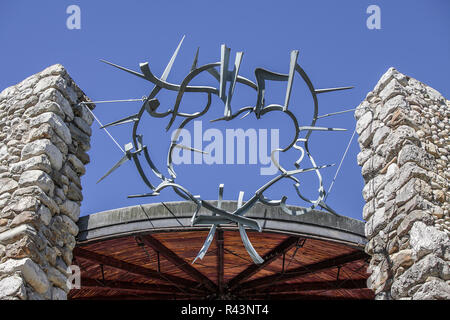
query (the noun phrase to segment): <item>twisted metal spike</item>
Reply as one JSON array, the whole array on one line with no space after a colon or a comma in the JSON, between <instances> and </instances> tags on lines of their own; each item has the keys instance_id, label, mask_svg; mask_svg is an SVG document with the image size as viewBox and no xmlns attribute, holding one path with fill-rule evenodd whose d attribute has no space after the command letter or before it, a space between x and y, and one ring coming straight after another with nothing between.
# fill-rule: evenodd
<instances>
[{"instance_id":1,"label":"twisted metal spike","mask_svg":"<svg viewBox=\"0 0 450 320\"><path fill-rule=\"evenodd\" d=\"M192 263L195 263L196 259L201 259L201 261L208 250L213 239L217 228L218 223L214 223L211 227L207 237L202 247L195 258ZM223 192L224 184L220 184L219 187L218 206L216 206L220 209L222 204L223 196ZM213 213L214 217L217 214Z\"/></svg>"},{"instance_id":2,"label":"twisted metal spike","mask_svg":"<svg viewBox=\"0 0 450 320\"><path fill-rule=\"evenodd\" d=\"M104 175L96 182L98 183L104 179L114 171L127 161L131 159L132 157L130 152L133 147L133 145L129 143L126 145L125 146L125 153L123 157Z\"/></svg>"},{"instance_id":3,"label":"twisted metal spike","mask_svg":"<svg viewBox=\"0 0 450 320\"><path fill-rule=\"evenodd\" d=\"M183 35L183 36L177 47L170 60L163 73L161 77L161 80L165 81L167 78L170 72L176 58L180 49L184 39L185 39L185 35Z\"/></svg>"},{"instance_id":4,"label":"twisted metal spike","mask_svg":"<svg viewBox=\"0 0 450 320\"><path fill-rule=\"evenodd\" d=\"M197 67L198 58L199 54L199 47L198 47L195 55L193 63L190 70L191 71L195 70Z\"/></svg>"},{"instance_id":5,"label":"twisted metal spike","mask_svg":"<svg viewBox=\"0 0 450 320\"><path fill-rule=\"evenodd\" d=\"M254 248L249 239L244 227L240 222L238 225L241 238L245 248L252 259L256 264L260 264L264 262L264 261L257 252ZM238 202L237 205L238 209L242 207L243 203L244 192L240 191L238 198Z\"/></svg>"},{"instance_id":6,"label":"twisted metal spike","mask_svg":"<svg viewBox=\"0 0 450 320\"><path fill-rule=\"evenodd\" d=\"M343 128L334 128L324 127L306 126L303 126L299 127L300 132L301 131L305 130L316 131L347 131L347 129Z\"/></svg>"},{"instance_id":7,"label":"twisted metal spike","mask_svg":"<svg viewBox=\"0 0 450 320\"><path fill-rule=\"evenodd\" d=\"M295 67L298 58L299 52L298 50L293 50L291 53L290 67L289 70L288 78L288 82L285 99L284 110L288 109L289 102L291 94L294 77Z\"/></svg>"},{"instance_id":8,"label":"twisted metal spike","mask_svg":"<svg viewBox=\"0 0 450 320\"><path fill-rule=\"evenodd\" d=\"M354 86L350 86L346 87L339 87L333 88L319 89L315 89L314 91L316 94L325 93L336 91L346 90L354 88Z\"/></svg>"},{"instance_id":9,"label":"twisted metal spike","mask_svg":"<svg viewBox=\"0 0 450 320\"><path fill-rule=\"evenodd\" d=\"M228 66L229 62L230 48L227 48L225 44L222 44L221 48L221 52L220 73L220 81L219 96L224 102L225 100L225 96L226 84L228 80Z\"/></svg>"},{"instance_id":10,"label":"twisted metal spike","mask_svg":"<svg viewBox=\"0 0 450 320\"><path fill-rule=\"evenodd\" d=\"M209 153L202 150L197 149L187 146L179 144L174 144L174 148L175 147L186 150L200 153L204 154L208 154Z\"/></svg>"},{"instance_id":11,"label":"twisted metal spike","mask_svg":"<svg viewBox=\"0 0 450 320\"><path fill-rule=\"evenodd\" d=\"M102 62L108 64L119 69L127 72L141 78L146 79L146 77L142 74L133 70L123 67L108 61L101 59L99 60Z\"/></svg>"},{"instance_id":12,"label":"twisted metal spike","mask_svg":"<svg viewBox=\"0 0 450 320\"><path fill-rule=\"evenodd\" d=\"M129 116L113 122L107 124L100 127L100 129L103 129L107 127L119 125L131 122L135 122L139 120L138 114L134 114L134 115Z\"/></svg>"},{"instance_id":13,"label":"twisted metal spike","mask_svg":"<svg viewBox=\"0 0 450 320\"><path fill-rule=\"evenodd\" d=\"M256 264L260 264L264 262L264 259L261 258L252 245L249 239L247 234L246 234L244 226L241 224L239 224L239 230L242 241L248 253L252 259L255 263Z\"/></svg>"},{"instance_id":14,"label":"twisted metal spike","mask_svg":"<svg viewBox=\"0 0 450 320\"><path fill-rule=\"evenodd\" d=\"M231 111L231 100L234 93L236 83L239 71L243 56L243 52L237 52L236 54L234 68L230 75L231 75L231 83L229 87L229 91L227 97L226 96L225 107L224 116L226 117L230 117L232 112Z\"/></svg>"}]
</instances>

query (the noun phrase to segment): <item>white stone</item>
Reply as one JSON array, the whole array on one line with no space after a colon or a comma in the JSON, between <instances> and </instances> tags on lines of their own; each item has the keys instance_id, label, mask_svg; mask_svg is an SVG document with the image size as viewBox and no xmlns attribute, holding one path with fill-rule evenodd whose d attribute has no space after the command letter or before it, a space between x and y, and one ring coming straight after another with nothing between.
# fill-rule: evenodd
<instances>
[{"instance_id":1,"label":"white stone","mask_svg":"<svg viewBox=\"0 0 450 320\"><path fill-rule=\"evenodd\" d=\"M384 180L384 175L377 175L376 177L371 180L367 182L362 191L363 198L367 201L366 202L373 198L378 192L386 183L385 178Z\"/></svg>"},{"instance_id":2,"label":"white stone","mask_svg":"<svg viewBox=\"0 0 450 320\"><path fill-rule=\"evenodd\" d=\"M8 207L12 210L18 213L25 211L34 211L38 208L39 204L39 202L36 197L32 196L22 196L18 202L13 203Z\"/></svg>"},{"instance_id":3,"label":"white stone","mask_svg":"<svg viewBox=\"0 0 450 320\"><path fill-rule=\"evenodd\" d=\"M74 117L73 111L71 106L70 104L61 93L60 91L54 88L49 88L40 95L39 101L51 101L56 103L59 108L61 108L67 117L67 120L72 121Z\"/></svg>"},{"instance_id":4,"label":"white stone","mask_svg":"<svg viewBox=\"0 0 450 320\"><path fill-rule=\"evenodd\" d=\"M372 199L365 204L363 208L363 219L367 221L372 215L375 211L375 199Z\"/></svg>"},{"instance_id":5,"label":"white stone","mask_svg":"<svg viewBox=\"0 0 450 320\"><path fill-rule=\"evenodd\" d=\"M366 161L362 168L362 174L365 179L370 179L373 175L374 174L378 172L383 168L384 164L384 158L376 154Z\"/></svg>"},{"instance_id":6,"label":"white stone","mask_svg":"<svg viewBox=\"0 0 450 320\"><path fill-rule=\"evenodd\" d=\"M66 200L59 206L60 208L60 212L70 217L74 222L78 221L80 213L80 206L75 202L70 200Z\"/></svg>"},{"instance_id":7,"label":"white stone","mask_svg":"<svg viewBox=\"0 0 450 320\"><path fill-rule=\"evenodd\" d=\"M395 200L398 205L402 205L410 199L419 192L416 190L415 183L416 178L414 178L410 180L407 183L397 191Z\"/></svg>"},{"instance_id":8,"label":"white stone","mask_svg":"<svg viewBox=\"0 0 450 320\"><path fill-rule=\"evenodd\" d=\"M412 162L416 163L424 169L428 169L432 168L433 164L432 157L423 149L415 145L409 144L403 147L400 151L398 155L398 164L401 166L408 162L412 161Z\"/></svg>"},{"instance_id":9,"label":"white stone","mask_svg":"<svg viewBox=\"0 0 450 320\"><path fill-rule=\"evenodd\" d=\"M397 108L401 108L404 109L407 105L407 103L404 96L402 95L396 95L391 98L390 98L386 101L385 102L382 107L377 110L378 119L383 120L385 119L394 112Z\"/></svg>"},{"instance_id":10,"label":"white stone","mask_svg":"<svg viewBox=\"0 0 450 320\"><path fill-rule=\"evenodd\" d=\"M450 269L449 263L438 257L430 253L406 270L402 275L395 279L391 287L391 293L393 298L396 299L407 296L410 289L415 286L425 282L428 277L437 277L447 281L450 276L449 268Z\"/></svg>"},{"instance_id":11,"label":"white stone","mask_svg":"<svg viewBox=\"0 0 450 320\"><path fill-rule=\"evenodd\" d=\"M13 275L0 280L0 300L4 300L13 297L17 297L20 299L24 300L27 298L26 291L23 281L23 279L17 275Z\"/></svg>"},{"instance_id":12,"label":"white stone","mask_svg":"<svg viewBox=\"0 0 450 320\"><path fill-rule=\"evenodd\" d=\"M444 99L440 93L436 90L435 89L428 86L426 86L426 90L429 97L431 99L435 101L443 101Z\"/></svg>"},{"instance_id":13,"label":"white stone","mask_svg":"<svg viewBox=\"0 0 450 320\"><path fill-rule=\"evenodd\" d=\"M45 205L41 205L38 211L38 213L42 222L47 226L49 225L51 221L52 215L50 211Z\"/></svg>"},{"instance_id":14,"label":"white stone","mask_svg":"<svg viewBox=\"0 0 450 320\"><path fill-rule=\"evenodd\" d=\"M19 183L21 187L33 186L33 185L37 186L50 195L53 194L54 188L54 182L48 174L43 171L39 170L30 170L25 172L20 176Z\"/></svg>"},{"instance_id":15,"label":"white stone","mask_svg":"<svg viewBox=\"0 0 450 320\"><path fill-rule=\"evenodd\" d=\"M51 173L51 164L48 157L44 154L38 156L29 158L29 159L15 163L11 165L11 173L16 174L20 174L27 170L32 170L36 169L41 170L47 173Z\"/></svg>"},{"instance_id":16,"label":"white stone","mask_svg":"<svg viewBox=\"0 0 450 320\"><path fill-rule=\"evenodd\" d=\"M434 252L442 255L445 247L450 248L450 242L449 238L445 232L440 231L434 227L425 225L422 221L416 221L413 225L410 231L410 244L413 251L417 259L421 258L425 255L429 253Z\"/></svg>"},{"instance_id":17,"label":"white stone","mask_svg":"<svg viewBox=\"0 0 450 320\"><path fill-rule=\"evenodd\" d=\"M50 101L46 100L44 101L40 101L34 106L26 110L24 114L24 116L32 118L40 115L44 113L49 112L56 114L60 117L64 119L66 116L64 112L59 104L53 101ZM54 90L56 89L51 89Z\"/></svg>"},{"instance_id":18,"label":"white stone","mask_svg":"<svg viewBox=\"0 0 450 320\"><path fill-rule=\"evenodd\" d=\"M375 210L375 212L369 221L366 223L365 228L365 233L367 238L370 238L379 231L385 227L388 221L387 220L385 216L385 209L386 208L382 207L380 208Z\"/></svg>"},{"instance_id":19,"label":"white stone","mask_svg":"<svg viewBox=\"0 0 450 320\"><path fill-rule=\"evenodd\" d=\"M365 128L369 127L368 126L372 121L372 113L371 111L367 111L357 122L356 127L356 131L359 135Z\"/></svg>"},{"instance_id":20,"label":"white stone","mask_svg":"<svg viewBox=\"0 0 450 320\"><path fill-rule=\"evenodd\" d=\"M385 101L399 94L406 94L405 90L402 86L397 79L393 79L380 91L379 96L383 101Z\"/></svg>"},{"instance_id":21,"label":"white stone","mask_svg":"<svg viewBox=\"0 0 450 320\"><path fill-rule=\"evenodd\" d=\"M399 168L397 164L395 163L393 163L388 166L385 177L386 180L391 180L395 175L398 172Z\"/></svg>"},{"instance_id":22,"label":"white stone","mask_svg":"<svg viewBox=\"0 0 450 320\"><path fill-rule=\"evenodd\" d=\"M26 282L32 286L38 293L45 293L49 288L49 282L46 275L38 265L29 258L22 258L24 259L16 260L10 259L0 265L0 273L11 274L15 272L20 271L24 278Z\"/></svg>"},{"instance_id":23,"label":"white stone","mask_svg":"<svg viewBox=\"0 0 450 320\"><path fill-rule=\"evenodd\" d=\"M385 138L390 134L391 130L389 127L385 126L381 126L381 127L377 129L372 139L372 143L374 148L375 148L379 145L384 142Z\"/></svg>"},{"instance_id":24,"label":"white stone","mask_svg":"<svg viewBox=\"0 0 450 320\"><path fill-rule=\"evenodd\" d=\"M357 158L357 162L359 166L363 166L365 162L369 159L372 154L373 153L371 149L363 149L362 151L358 153Z\"/></svg>"},{"instance_id":25,"label":"white stone","mask_svg":"<svg viewBox=\"0 0 450 320\"><path fill-rule=\"evenodd\" d=\"M84 165L75 155L71 154L69 154L67 158L67 159L73 166L76 172L80 175L81 175L85 174L86 170Z\"/></svg>"},{"instance_id":26,"label":"white stone","mask_svg":"<svg viewBox=\"0 0 450 320\"><path fill-rule=\"evenodd\" d=\"M1 233L0 234L0 244L7 244L11 243L27 234L32 235L37 235L37 233L35 229L31 226L26 224L22 224L12 229L10 229Z\"/></svg>"},{"instance_id":27,"label":"white stone","mask_svg":"<svg viewBox=\"0 0 450 320\"><path fill-rule=\"evenodd\" d=\"M80 117L90 126L91 126L94 120L94 118L93 116L89 110L86 110L89 108L84 104L79 104L74 107L76 110L79 116Z\"/></svg>"},{"instance_id":28,"label":"white stone","mask_svg":"<svg viewBox=\"0 0 450 320\"><path fill-rule=\"evenodd\" d=\"M393 77L394 75L399 73L394 67L390 67L382 76L378 82L377 83L373 91L374 93L378 93Z\"/></svg>"},{"instance_id":29,"label":"white stone","mask_svg":"<svg viewBox=\"0 0 450 320\"><path fill-rule=\"evenodd\" d=\"M91 126L86 123L83 119L79 117L75 117L74 120L74 121L78 128L79 128L85 133L90 136L91 136L92 132Z\"/></svg>"},{"instance_id":30,"label":"white stone","mask_svg":"<svg viewBox=\"0 0 450 320\"><path fill-rule=\"evenodd\" d=\"M49 88L55 88L61 91L61 92L65 92L68 87L66 82L64 78L60 75L53 75L42 78L39 81L34 88L33 93L38 94L46 90Z\"/></svg>"},{"instance_id":31,"label":"white stone","mask_svg":"<svg viewBox=\"0 0 450 320\"><path fill-rule=\"evenodd\" d=\"M391 255L390 259L392 264L392 268L395 273L399 267L404 267L406 268L410 266L414 263L414 261L412 257L413 255L413 251L409 249L405 249Z\"/></svg>"},{"instance_id":32,"label":"white stone","mask_svg":"<svg viewBox=\"0 0 450 320\"><path fill-rule=\"evenodd\" d=\"M76 236L78 233L79 229L75 222L72 219L65 215L62 215L61 218L62 218L62 222L66 228L68 232L74 236Z\"/></svg>"},{"instance_id":33,"label":"white stone","mask_svg":"<svg viewBox=\"0 0 450 320\"><path fill-rule=\"evenodd\" d=\"M450 285L444 281L438 279L434 279L427 282L423 285L415 292L413 296L413 300L450 300Z\"/></svg>"},{"instance_id":34,"label":"white stone","mask_svg":"<svg viewBox=\"0 0 450 320\"><path fill-rule=\"evenodd\" d=\"M6 144L0 147L0 160L1 160L8 156L8 148Z\"/></svg>"},{"instance_id":35,"label":"white stone","mask_svg":"<svg viewBox=\"0 0 450 320\"><path fill-rule=\"evenodd\" d=\"M58 148L47 139L39 139L41 140L36 140L26 145L23 149L21 155L21 159L22 161L38 155L45 154L47 155L53 168L57 171L61 169L62 165L62 154Z\"/></svg>"},{"instance_id":36,"label":"white stone","mask_svg":"<svg viewBox=\"0 0 450 320\"><path fill-rule=\"evenodd\" d=\"M60 138L67 144L70 144L72 141L71 134L69 129L62 119L56 114L52 112L45 112L34 118L30 122L30 127L37 127L45 123L49 124Z\"/></svg>"},{"instance_id":37,"label":"white stone","mask_svg":"<svg viewBox=\"0 0 450 320\"><path fill-rule=\"evenodd\" d=\"M18 183L14 180L10 178L1 178L0 181L0 194L2 194L8 192L10 193L14 191L18 187Z\"/></svg>"}]
</instances>

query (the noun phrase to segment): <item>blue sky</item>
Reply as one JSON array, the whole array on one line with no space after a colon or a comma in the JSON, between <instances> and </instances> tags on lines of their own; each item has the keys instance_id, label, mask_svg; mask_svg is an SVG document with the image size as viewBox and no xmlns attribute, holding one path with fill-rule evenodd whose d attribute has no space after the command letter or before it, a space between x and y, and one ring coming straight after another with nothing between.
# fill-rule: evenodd
<instances>
[{"instance_id":1,"label":"blue sky","mask_svg":"<svg viewBox=\"0 0 450 320\"><path fill-rule=\"evenodd\" d=\"M316 88L355 86L352 90L319 95L319 113L323 114L356 107L373 88L380 77L390 66L435 88L446 97L450 97L450 2L445 0L419 1L233 1L171 1L1 1L0 6L0 73L0 89L6 88L55 63L62 63L75 81L92 100L140 98L151 90L152 84L102 63L98 59L105 59L138 71L139 63L148 61L153 73L160 76L182 36L186 37L168 80L179 84L189 71L196 49L200 46L199 65L219 61L221 43L231 48L231 62L237 50L245 52L239 74L254 81L254 68L261 67L280 73L288 73L290 51L296 49L300 51L298 62L308 74ZM91 161L82 179L84 196L82 215L141 203L180 200L172 191L166 190L157 198L127 199L127 195L148 192L130 161L101 183L95 183L121 156L121 152L95 122L89 154ZM260 165L203 165L177 166L178 181L205 199L217 199L218 184L225 183L225 199L237 199L240 190L245 191L244 201L271 177L259 175ZM361 193L363 181L355 159L360 148L354 140L327 203L342 215L360 219L364 203ZM355 125L353 114L349 113L318 121L318 125L348 128L347 132L331 133L314 133L311 139L311 150L318 164L339 163ZM209 113L202 120L204 130L214 127L223 130L230 128L280 129L280 144L288 141L292 134L281 115L256 120L253 116L224 123L209 124L209 120L223 113L223 103L216 97ZM156 162L163 171L169 138L163 129L168 124L166 119L146 119L142 132ZM304 125L309 124L311 113L311 100L301 79L296 77L290 108ZM139 111L140 103L98 104L94 112L104 124ZM238 84L233 99L233 110L256 103L256 94ZM286 193L289 204L301 204L290 183L280 183L265 194L275 199ZM81 30L68 30L66 8L74 3L81 8ZM381 30L367 29L367 6L377 4L381 10ZM267 103L284 103L285 84L272 83L268 86ZM109 130L123 146L131 140L131 125L126 125ZM300 176L304 193L315 198L318 181L311 175ZM322 170L325 189L329 187L337 166ZM162 98L162 110L167 110L174 101L174 95ZM212 78L202 77L194 84L217 85ZM203 107L205 97L194 95L186 100L191 104L199 101ZM281 160L283 164L292 166L295 155Z\"/></svg>"}]
</instances>

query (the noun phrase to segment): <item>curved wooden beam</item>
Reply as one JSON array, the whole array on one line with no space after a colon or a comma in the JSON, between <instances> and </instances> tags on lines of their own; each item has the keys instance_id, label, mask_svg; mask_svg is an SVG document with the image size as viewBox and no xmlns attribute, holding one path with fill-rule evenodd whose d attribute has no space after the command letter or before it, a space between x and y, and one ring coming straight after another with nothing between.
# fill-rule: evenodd
<instances>
[{"instance_id":1,"label":"curved wooden beam","mask_svg":"<svg viewBox=\"0 0 450 320\"><path fill-rule=\"evenodd\" d=\"M266 287L280 283L306 275L312 273L341 265L366 258L367 254L363 251L357 251L353 252L329 259L296 268L285 272L272 275L260 278L255 279L247 282L242 283L240 287L235 291L243 292L251 290L257 288Z\"/></svg>"}]
</instances>

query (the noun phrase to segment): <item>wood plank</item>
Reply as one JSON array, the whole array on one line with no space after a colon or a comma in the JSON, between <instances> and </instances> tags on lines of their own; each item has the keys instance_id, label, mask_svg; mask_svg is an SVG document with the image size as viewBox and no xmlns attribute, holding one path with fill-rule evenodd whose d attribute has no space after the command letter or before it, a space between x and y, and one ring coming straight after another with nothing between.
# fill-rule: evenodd
<instances>
[{"instance_id":1,"label":"wood plank","mask_svg":"<svg viewBox=\"0 0 450 320\"><path fill-rule=\"evenodd\" d=\"M297 242L299 238L297 237L289 237L283 241L270 251L270 252L263 256L264 262L258 265L252 264L247 268L230 280L227 284L227 289L231 290L235 289L240 283L249 278L264 268L276 259L282 254L287 251L294 246Z\"/></svg>"},{"instance_id":2,"label":"wood plank","mask_svg":"<svg viewBox=\"0 0 450 320\"><path fill-rule=\"evenodd\" d=\"M91 278L81 277L81 288L93 288L101 290L105 290L112 289L122 291L140 292L155 293L180 293L180 288L172 285L154 284L150 284L139 282L120 281L112 280L93 279ZM191 289L182 289L182 292L188 293L199 294L203 293L199 290Z\"/></svg>"},{"instance_id":3,"label":"wood plank","mask_svg":"<svg viewBox=\"0 0 450 320\"><path fill-rule=\"evenodd\" d=\"M294 283L278 284L273 286L269 286L264 288L260 288L254 291L246 291L248 295L254 294L273 293L283 293L292 292L290 293L298 292L316 290L325 290L329 291L345 289L362 289L367 288L366 279L343 279L345 280L319 281L311 281L298 283Z\"/></svg>"},{"instance_id":4,"label":"wood plank","mask_svg":"<svg viewBox=\"0 0 450 320\"><path fill-rule=\"evenodd\" d=\"M363 251L358 251L328 259L318 262L292 269L284 273L280 273L273 275L255 279L253 280L242 283L235 291L247 291L256 288L261 287L265 287L277 284L288 280L297 278L311 273L316 272L337 266L342 265L347 263L366 258L367 254Z\"/></svg>"},{"instance_id":5,"label":"wood plank","mask_svg":"<svg viewBox=\"0 0 450 320\"><path fill-rule=\"evenodd\" d=\"M298 294L276 294L265 293L259 294L240 296L241 299L272 300L361 300L361 298L353 297L342 296L322 295L314 295L304 294L306 295Z\"/></svg>"},{"instance_id":6,"label":"wood plank","mask_svg":"<svg viewBox=\"0 0 450 320\"><path fill-rule=\"evenodd\" d=\"M217 287L211 280L174 252L159 241L150 235L144 235L138 237L143 243L152 248L158 252L177 267L192 277L197 280L210 290L215 292L217 291Z\"/></svg>"},{"instance_id":7,"label":"wood plank","mask_svg":"<svg viewBox=\"0 0 450 320\"><path fill-rule=\"evenodd\" d=\"M219 228L217 231L216 244L217 242L217 268L218 288L219 294L223 294L224 274L224 243L223 230Z\"/></svg>"},{"instance_id":8,"label":"wood plank","mask_svg":"<svg viewBox=\"0 0 450 320\"><path fill-rule=\"evenodd\" d=\"M191 295L180 294L176 294L170 293L172 294L157 293L159 294L153 294L147 295L149 294L139 295L98 295L78 297L73 297L72 300L130 300L184 300L196 298L199 299L203 296L199 295L195 296Z\"/></svg>"},{"instance_id":9,"label":"wood plank","mask_svg":"<svg viewBox=\"0 0 450 320\"><path fill-rule=\"evenodd\" d=\"M167 282L169 282L175 285L180 286L187 288L196 288L200 285L198 283L193 281L168 274L163 273L159 273L153 270L146 268L133 264L107 256L103 255L78 247L74 248L74 254L77 258L81 258L89 260L92 262L101 264L109 266L127 272L135 274L144 276L148 278L161 280Z\"/></svg>"}]
</instances>

